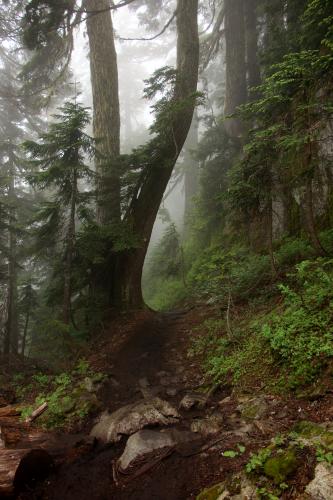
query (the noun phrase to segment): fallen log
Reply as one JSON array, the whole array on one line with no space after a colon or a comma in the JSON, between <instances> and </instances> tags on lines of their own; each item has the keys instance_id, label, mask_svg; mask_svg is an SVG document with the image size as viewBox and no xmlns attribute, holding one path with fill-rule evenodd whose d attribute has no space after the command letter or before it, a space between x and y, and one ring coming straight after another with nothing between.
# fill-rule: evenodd
<instances>
[{"instance_id":1,"label":"fallen log","mask_svg":"<svg viewBox=\"0 0 333 500\"><path fill-rule=\"evenodd\" d=\"M9 405L5 406L0 408L0 418L5 417L12 417L19 416L21 413L21 409L17 407Z\"/></svg>"},{"instance_id":2,"label":"fallen log","mask_svg":"<svg viewBox=\"0 0 333 500\"><path fill-rule=\"evenodd\" d=\"M45 479L53 465L53 460L49 453L41 449L21 449L17 450L3 449L0 452L0 497L9 496L22 490L27 486L31 487L39 480Z\"/></svg>"}]
</instances>

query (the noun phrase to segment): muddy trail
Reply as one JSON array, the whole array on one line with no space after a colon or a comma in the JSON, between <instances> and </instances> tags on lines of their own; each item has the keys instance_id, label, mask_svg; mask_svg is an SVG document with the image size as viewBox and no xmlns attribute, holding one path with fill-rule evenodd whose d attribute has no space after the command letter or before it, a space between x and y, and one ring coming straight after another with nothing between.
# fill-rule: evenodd
<instances>
[{"instance_id":1,"label":"muddy trail","mask_svg":"<svg viewBox=\"0 0 333 500\"><path fill-rule=\"evenodd\" d=\"M268 444L273 435L291 429L296 422L306 419L319 422L332 418L332 395L314 401L286 399L258 392L240 397L233 394L232 387L222 384L213 391L207 391L204 378L195 359L187 357L191 337L196 326L202 322L208 312L193 310L163 314L146 312L135 315L130 319L120 318L96 341L90 361L92 366L107 375L107 380L99 390L101 409L108 416L120 409L124 409L123 421L130 421L133 416L137 427L128 432L121 430L113 442L88 437L99 418L87 421L79 437L86 436L86 440L79 441L58 461L46 480L17 494L19 499L77 500L183 500L195 498L202 489L225 479L229 474L242 470L252 452ZM137 426L137 408L129 409L138 404L150 404L162 402L173 410L172 416L164 414L162 420L148 421L155 412L150 409L147 423L141 417ZM135 458L126 470L119 467L119 458L129 453L130 434L146 437L135 450ZM294 480L300 490L312 479L313 468L306 467ZM172 436L172 443L156 446L156 440ZM239 449L243 451L231 459L223 451ZM67 436L68 441L75 440L73 436ZM144 434L136 432L144 427ZM295 498L287 495L282 498Z\"/></svg>"}]
</instances>

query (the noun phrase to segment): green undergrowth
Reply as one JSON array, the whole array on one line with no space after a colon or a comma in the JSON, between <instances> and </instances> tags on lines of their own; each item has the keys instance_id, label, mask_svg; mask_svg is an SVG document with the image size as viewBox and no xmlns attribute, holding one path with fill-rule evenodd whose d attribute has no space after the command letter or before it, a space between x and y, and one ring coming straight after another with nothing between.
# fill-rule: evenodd
<instances>
[{"instance_id":1,"label":"green undergrowth","mask_svg":"<svg viewBox=\"0 0 333 500\"><path fill-rule=\"evenodd\" d=\"M297 476L307 474L310 480L317 463L332 465L333 459L333 433L332 426L326 426L306 421L300 421L293 428L282 434L278 434L264 447L250 453L242 470L227 477L224 481L207 488L197 496L197 500L217 500L225 496L227 498L234 495L239 495L239 498L247 497L251 490L257 499L277 500L286 494L288 498L298 485ZM232 461L238 457L239 452L224 452L223 456Z\"/></svg>"},{"instance_id":2,"label":"green undergrowth","mask_svg":"<svg viewBox=\"0 0 333 500\"><path fill-rule=\"evenodd\" d=\"M79 361L71 371L65 372L55 375L39 372L26 379L20 374L14 375L13 380L13 385L19 405L21 408L21 418L24 420L31 415L33 411L45 402L48 404L47 410L38 418L38 425L46 429L65 428L70 428L76 425L92 412L100 407L100 403L96 395L96 393L106 377L103 373L93 371L90 367L87 361L83 359Z\"/></svg>"},{"instance_id":3,"label":"green undergrowth","mask_svg":"<svg viewBox=\"0 0 333 500\"><path fill-rule=\"evenodd\" d=\"M333 355L333 260L329 258L306 259L295 265L274 284L274 294L265 298L248 298L247 302L236 310L231 302L229 310L222 306L218 316L205 321L194 333L189 356L200 355L202 359L207 378L216 383L230 382L239 389L250 387L264 386L276 391L289 390L301 391L302 388L320 383L321 378L325 376L325 383L332 384L333 379L331 371Z\"/></svg>"}]
</instances>

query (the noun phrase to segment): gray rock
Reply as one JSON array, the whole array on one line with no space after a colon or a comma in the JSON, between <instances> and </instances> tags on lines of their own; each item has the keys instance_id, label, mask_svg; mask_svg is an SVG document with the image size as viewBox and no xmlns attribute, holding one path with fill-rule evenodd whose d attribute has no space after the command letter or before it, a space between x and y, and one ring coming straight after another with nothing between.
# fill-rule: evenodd
<instances>
[{"instance_id":1,"label":"gray rock","mask_svg":"<svg viewBox=\"0 0 333 500\"><path fill-rule=\"evenodd\" d=\"M198 419L194 420L191 424L191 431L195 433L199 433L204 436L207 437L211 435L216 434L220 431L223 425L223 416L217 413L203 419Z\"/></svg>"},{"instance_id":2,"label":"gray rock","mask_svg":"<svg viewBox=\"0 0 333 500\"><path fill-rule=\"evenodd\" d=\"M140 378L138 383L141 388L147 388L151 385L150 384L147 378L145 377L141 378Z\"/></svg>"},{"instance_id":3,"label":"gray rock","mask_svg":"<svg viewBox=\"0 0 333 500\"><path fill-rule=\"evenodd\" d=\"M83 384L84 389L90 393L93 393L98 392L98 391L101 387L103 384L103 382L99 380L97 380L97 381L89 377L85 377Z\"/></svg>"},{"instance_id":4,"label":"gray rock","mask_svg":"<svg viewBox=\"0 0 333 500\"><path fill-rule=\"evenodd\" d=\"M176 388L170 388L172 387L168 388L167 388L165 392L167 393L165 394L171 397L173 397L177 395L178 391Z\"/></svg>"},{"instance_id":5,"label":"gray rock","mask_svg":"<svg viewBox=\"0 0 333 500\"><path fill-rule=\"evenodd\" d=\"M125 471L136 464L134 463L140 460L140 461L146 456L154 452L158 453L160 451L167 448L172 448L178 444L190 442L196 439L194 435L187 431L180 431L173 429L169 429L165 431L147 430L141 430L129 437L124 451L118 462L120 470Z\"/></svg>"},{"instance_id":6,"label":"gray rock","mask_svg":"<svg viewBox=\"0 0 333 500\"><path fill-rule=\"evenodd\" d=\"M85 389L89 392L94 392L95 390L95 385L93 381L90 377L86 377L84 380L84 385Z\"/></svg>"},{"instance_id":7,"label":"gray rock","mask_svg":"<svg viewBox=\"0 0 333 500\"><path fill-rule=\"evenodd\" d=\"M105 412L101 415L98 423L93 428L90 435L106 443L119 441L123 435L130 435L149 425L168 425L176 422L180 415L175 408L167 402L157 397L153 398L145 399L123 407L111 414Z\"/></svg>"},{"instance_id":8,"label":"gray rock","mask_svg":"<svg viewBox=\"0 0 333 500\"><path fill-rule=\"evenodd\" d=\"M307 486L305 491L310 498L314 500L328 500L333 498L333 467L327 464L323 463L319 463L315 469L315 476L313 480Z\"/></svg>"},{"instance_id":9,"label":"gray rock","mask_svg":"<svg viewBox=\"0 0 333 500\"><path fill-rule=\"evenodd\" d=\"M243 418L251 419L252 420L259 419L265 416L268 410L268 405L264 397L259 397L257 398L252 398L241 402L237 408L240 412Z\"/></svg>"},{"instance_id":10,"label":"gray rock","mask_svg":"<svg viewBox=\"0 0 333 500\"><path fill-rule=\"evenodd\" d=\"M200 393L196 393L192 392L194 393L189 393L184 396L180 403L180 408L182 408L186 410L189 410L193 408L199 408L201 409L205 407L207 403L207 395Z\"/></svg>"},{"instance_id":11,"label":"gray rock","mask_svg":"<svg viewBox=\"0 0 333 500\"><path fill-rule=\"evenodd\" d=\"M257 486L250 481L243 473L241 473L230 477L225 481L204 490L198 495L197 500L203 500L209 498L213 498L217 500L259 500L259 496L257 493Z\"/></svg>"}]
</instances>

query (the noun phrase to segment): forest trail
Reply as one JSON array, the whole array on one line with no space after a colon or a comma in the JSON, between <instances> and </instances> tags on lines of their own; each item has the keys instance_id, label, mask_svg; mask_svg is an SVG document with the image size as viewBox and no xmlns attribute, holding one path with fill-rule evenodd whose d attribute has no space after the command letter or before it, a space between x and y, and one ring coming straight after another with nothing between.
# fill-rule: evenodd
<instances>
[{"instance_id":1,"label":"forest trail","mask_svg":"<svg viewBox=\"0 0 333 500\"><path fill-rule=\"evenodd\" d=\"M147 426L162 435L169 431L188 436L192 430L197 438L163 451L154 450L125 473L117 469L116 465L124 451L128 437L124 435L119 442L107 444L92 441L88 436L95 422L89 420L84 428L86 438L78 445L78 436L63 435L61 439L69 444L53 471L44 482L18 495L19 499L77 500L182 500L195 498L204 487L221 481L230 473L239 472L246 464L252 451L267 445L272 437L291 428L298 421L308 419L318 423L328 419L333 407L333 395L316 401L286 399L258 392L240 397L234 394L230 385L221 385L208 397L204 397L204 378L193 358L187 356L191 336L207 313L204 309L178 313L160 314L149 312L139 313L128 320L123 317L113 323L112 332L106 331L97 342L90 363L109 376L100 391L99 398L102 402L102 408L110 413L142 400L147 401L156 396L169 404L179 412L179 417L168 425ZM305 467L293 480L297 485L306 484L311 478L310 467ZM181 407L185 397L199 396L199 400L191 407ZM222 454L227 450L238 450L240 445L244 450L232 459Z\"/></svg>"}]
</instances>

